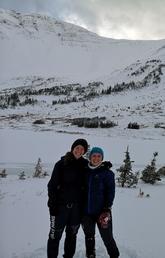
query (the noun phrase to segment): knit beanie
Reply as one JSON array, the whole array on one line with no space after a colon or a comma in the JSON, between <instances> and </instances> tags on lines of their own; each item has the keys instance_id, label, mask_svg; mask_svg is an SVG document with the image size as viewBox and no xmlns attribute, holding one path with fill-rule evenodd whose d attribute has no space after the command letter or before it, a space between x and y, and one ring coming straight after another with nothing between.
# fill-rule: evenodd
<instances>
[{"instance_id":1,"label":"knit beanie","mask_svg":"<svg viewBox=\"0 0 165 258\"><path fill-rule=\"evenodd\" d=\"M102 155L102 161L104 157L104 153L103 150L99 147L93 147L90 152L89 155L89 159L94 153L98 153Z\"/></svg>"},{"instance_id":2,"label":"knit beanie","mask_svg":"<svg viewBox=\"0 0 165 258\"><path fill-rule=\"evenodd\" d=\"M87 152L88 148L88 144L86 140L84 139L78 139L72 144L71 149L72 152L73 150L76 146L80 145L84 147L84 154Z\"/></svg>"}]
</instances>

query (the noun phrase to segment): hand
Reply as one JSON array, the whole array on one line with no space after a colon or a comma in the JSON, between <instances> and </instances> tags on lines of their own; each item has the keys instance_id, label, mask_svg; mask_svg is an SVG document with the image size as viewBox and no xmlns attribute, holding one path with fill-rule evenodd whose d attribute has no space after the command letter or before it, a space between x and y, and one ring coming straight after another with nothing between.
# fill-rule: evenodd
<instances>
[{"instance_id":1,"label":"hand","mask_svg":"<svg viewBox=\"0 0 165 258\"><path fill-rule=\"evenodd\" d=\"M55 234L55 216L51 216L50 214L50 231L49 235L51 239L55 239L54 232Z\"/></svg>"},{"instance_id":2,"label":"hand","mask_svg":"<svg viewBox=\"0 0 165 258\"><path fill-rule=\"evenodd\" d=\"M99 217L98 221L100 224L102 228L107 228L108 226L108 224L111 219L111 212L109 211L104 211L104 213L103 211Z\"/></svg>"}]
</instances>

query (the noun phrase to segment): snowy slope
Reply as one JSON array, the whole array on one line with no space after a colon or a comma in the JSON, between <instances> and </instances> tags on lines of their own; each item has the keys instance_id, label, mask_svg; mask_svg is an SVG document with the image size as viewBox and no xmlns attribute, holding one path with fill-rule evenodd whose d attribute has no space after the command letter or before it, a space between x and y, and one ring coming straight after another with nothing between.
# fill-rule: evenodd
<instances>
[{"instance_id":1,"label":"snowy slope","mask_svg":"<svg viewBox=\"0 0 165 258\"><path fill-rule=\"evenodd\" d=\"M14 77L38 76L47 77L53 76L56 77L67 78L70 82L75 81L81 83L86 80L96 80L94 78L108 76L117 69L125 68L127 66L137 61L137 59L144 59L152 56L157 51L159 56L162 56L160 49L162 49L165 44L165 40L155 41L140 41L116 40L103 38L82 28L69 23L61 22L49 17L37 14L24 15L11 11L7 11L0 9L0 47L1 51L0 68L0 82L8 80ZM0 88L4 88L2 84Z\"/></svg>"},{"instance_id":2,"label":"snowy slope","mask_svg":"<svg viewBox=\"0 0 165 258\"><path fill-rule=\"evenodd\" d=\"M1 51L0 68L0 96L1 100L0 117L0 128L14 128L47 131L47 130L73 133L78 132L92 134L118 136L146 139L164 139L165 94L165 40L151 41L140 41L118 40L103 38L80 27L53 19L44 15L34 14L25 15L11 11L0 10L0 47ZM115 122L117 126L113 128L103 129L91 129L81 128L71 125L70 119L82 117L92 118L97 116L105 118ZM140 130L128 130L127 127L129 122L137 122L140 126ZM18 94L19 100L16 105L12 105L10 100L13 94ZM36 119L44 119L44 125L35 125L33 124ZM107 90L111 86L114 91L110 94L102 93L103 90ZM33 102L31 105L27 102L27 98L31 98ZM118 91L118 87L123 89Z\"/></svg>"}]
</instances>

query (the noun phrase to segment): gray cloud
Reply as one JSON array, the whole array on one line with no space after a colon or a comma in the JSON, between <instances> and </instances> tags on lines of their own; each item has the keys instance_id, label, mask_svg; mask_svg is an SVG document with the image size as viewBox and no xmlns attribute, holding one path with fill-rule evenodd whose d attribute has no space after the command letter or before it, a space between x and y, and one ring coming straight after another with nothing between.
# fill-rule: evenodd
<instances>
[{"instance_id":1,"label":"gray cloud","mask_svg":"<svg viewBox=\"0 0 165 258\"><path fill-rule=\"evenodd\" d=\"M144 39L156 39L165 38L165 31L164 27L165 21L165 4L164 0L91 0L22 0L0 0L0 8L9 9L14 9L18 11L29 12L39 12L48 14L58 19L74 23L78 25L83 26L92 31L104 36L115 38Z\"/></svg>"}]
</instances>

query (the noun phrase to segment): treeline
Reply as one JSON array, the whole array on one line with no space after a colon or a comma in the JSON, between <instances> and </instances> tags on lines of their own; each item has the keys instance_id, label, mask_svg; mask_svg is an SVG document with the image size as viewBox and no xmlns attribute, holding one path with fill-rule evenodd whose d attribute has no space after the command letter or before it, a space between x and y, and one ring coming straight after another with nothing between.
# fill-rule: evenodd
<instances>
[{"instance_id":1,"label":"treeline","mask_svg":"<svg viewBox=\"0 0 165 258\"><path fill-rule=\"evenodd\" d=\"M33 88L28 88L24 89L22 87L18 89L13 93L9 94L10 93L2 94L0 96L0 108L4 108L20 106L29 105L33 105L38 103L37 99L35 99L31 96L53 95L54 96L66 96L52 101L52 105L61 104L66 104L74 102L86 101L99 96L107 95L120 92L127 90L136 89L142 88L150 84L156 84L160 83L162 74L163 76L162 68L165 67L165 64L159 64L158 66L145 76L143 80L135 82L136 81L131 81L127 83L126 82L118 83L114 85L110 85L105 89L103 88L104 86L103 82L99 81L90 82L85 87L78 83L73 84L69 84L57 86L40 88L41 89ZM151 61L147 61L145 66L140 68L131 74L136 76L143 72L147 69L149 65L148 63L152 61L156 62L161 60L151 60Z\"/></svg>"},{"instance_id":2,"label":"treeline","mask_svg":"<svg viewBox=\"0 0 165 258\"><path fill-rule=\"evenodd\" d=\"M90 118L86 117L81 117L83 118L79 118L69 119L68 122L71 122L72 125L77 125L78 127L93 128L110 128L118 125L114 122L106 119L106 117L94 117Z\"/></svg>"}]
</instances>

